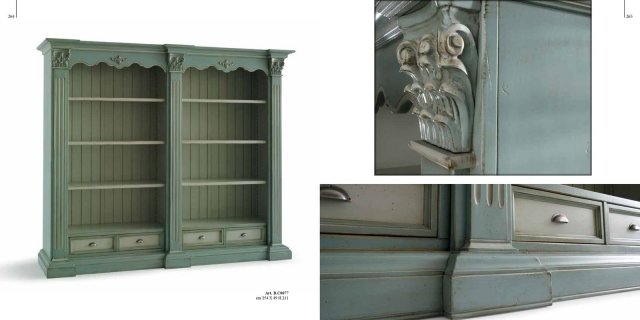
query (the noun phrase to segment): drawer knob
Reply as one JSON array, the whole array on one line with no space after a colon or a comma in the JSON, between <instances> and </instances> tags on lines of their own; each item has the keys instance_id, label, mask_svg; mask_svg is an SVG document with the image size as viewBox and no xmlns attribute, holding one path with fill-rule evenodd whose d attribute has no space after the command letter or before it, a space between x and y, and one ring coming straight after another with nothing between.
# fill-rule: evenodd
<instances>
[{"instance_id":1,"label":"drawer knob","mask_svg":"<svg viewBox=\"0 0 640 320\"><path fill-rule=\"evenodd\" d=\"M206 237L203 235L201 235L197 238L200 240L204 240Z\"/></svg>"},{"instance_id":2,"label":"drawer knob","mask_svg":"<svg viewBox=\"0 0 640 320\"><path fill-rule=\"evenodd\" d=\"M635 224L631 224L628 229L631 231L640 231L640 226L639 226Z\"/></svg>"},{"instance_id":3,"label":"drawer knob","mask_svg":"<svg viewBox=\"0 0 640 320\"><path fill-rule=\"evenodd\" d=\"M241 233L240 236L242 238L246 237L248 235L245 233Z\"/></svg>"},{"instance_id":4,"label":"drawer knob","mask_svg":"<svg viewBox=\"0 0 640 320\"><path fill-rule=\"evenodd\" d=\"M552 216L552 222L561 224L565 224L569 223L569 220L565 215L561 214L556 214Z\"/></svg>"},{"instance_id":5,"label":"drawer knob","mask_svg":"<svg viewBox=\"0 0 640 320\"><path fill-rule=\"evenodd\" d=\"M90 247L96 247L97 245L97 243L93 242L92 242L87 245Z\"/></svg>"},{"instance_id":6,"label":"drawer knob","mask_svg":"<svg viewBox=\"0 0 640 320\"><path fill-rule=\"evenodd\" d=\"M144 240L143 239L139 239L135 242L138 244L143 244L144 242Z\"/></svg>"}]
</instances>

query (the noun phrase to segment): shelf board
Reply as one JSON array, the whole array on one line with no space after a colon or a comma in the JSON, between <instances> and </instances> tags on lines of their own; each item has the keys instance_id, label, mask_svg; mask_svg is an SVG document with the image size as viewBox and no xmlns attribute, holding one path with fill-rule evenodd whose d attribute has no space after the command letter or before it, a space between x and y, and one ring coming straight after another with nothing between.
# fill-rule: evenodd
<instances>
[{"instance_id":1,"label":"shelf board","mask_svg":"<svg viewBox=\"0 0 640 320\"><path fill-rule=\"evenodd\" d=\"M266 104L266 100L251 100L229 99L193 99L185 98L181 101L187 103L217 103L238 104Z\"/></svg>"},{"instance_id":2,"label":"shelf board","mask_svg":"<svg viewBox=\"0 0 640 320\"><path fill-rule=\"evenodd\" d=\"M185 180L182 182L182 186L215 186L236 185L251 185L266 184L266 180L250 179L199 179L195 180Z\"/></svg>"},{"instance_id":3,"label":"shelf board","mask_svg":"<svg viewBox=\"0 0 640 320\"><path fill-rule=\"evenodd\" d=\"M185 144L266 144L266 140L183 140L182 143Z\"/></svg>"},{"instance_id":4,"label":"shelf board","mask_svg":"<svg viewBox=\"0 0 640 320\"><path fill-rule=\"evenodd\" d=\"M69 146L76 146L80 145L81 146L85 145L89 146L94 145L163 145L165 141L159 141L153 140L145 141L139 140L141 141L69 141Z\"/></svg>"},{"instance_id":5,"label":"shelf board","mask_svg":"<svg viewBox=\"0 0 640 320\"><path fill-rule=\"evenodd\" d=\"M266 219L260 218L250 217L252 218L231 218L209 219L204 219L182 220L183 230L214 229L218 228L239 227L252 227L257 226L261 227L266 225Z\"/></svg>"},{"instance_id":6,"label":"shelf board","mask_svg":"<svg viewBox=\"0 0 640 320\"><path fill-rule=\"evenodd\" d=\"M68 190L94 190L117 189L131 189L154 188L160 188L164 187L164 183L155 181L135 181L133 182L98 182L76 183L69 183Z\"/></svg>"},{"instance_id":7,"label":"shelf board","mask_svg":"<svg viewBox=\"0 0 640 320\"><path fill-rule=\"evenodd\" d=\"M102 224L80 225L73 225L69 226L69 235L73 236L109 235L112 234L142 233L161 232L165 229L160 223L154 222L132 222L130 223L120 223Z\"/></svg>"},{"instance_id":8,"label":"shelf board","mask_svg":"<svg viewBox=\"0 0 640 320\"><path fill-rule=\"evenodd\" d=\"M69 101L78 101L101 102L163 102L166 100L163 98L118 98L98 97L69 97Z\"/></svg>"}]
</instances>

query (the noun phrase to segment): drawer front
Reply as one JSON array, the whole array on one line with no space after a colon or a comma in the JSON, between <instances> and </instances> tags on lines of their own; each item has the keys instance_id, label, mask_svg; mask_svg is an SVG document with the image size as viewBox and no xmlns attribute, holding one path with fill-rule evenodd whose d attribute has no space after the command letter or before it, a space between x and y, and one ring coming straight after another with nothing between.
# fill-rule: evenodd
<instances>
[{"instance_id":1,"label":"drawer front","mask_svg":"<svg viewBox=\"0 0 640 320\"><path fill-rule=\"evenodd\" d=\"M107 251L114 251L114 241L113 237L95 237L93 238L72 238L70 241L70 251L72 254L77 253L85 253Z\"/></svg>"},{"instance_id":2,"label":"drawer front","mask_svg":"<svg viewBox=\"0 0 640 320\"><path fill-rule=\"evenodd\" d=\"M193 246L222 245L222 230L206 230L204 231L191 231L183 233L183 245L188 247Z\"/></svg>"},{"instance_id":3,"label":"drawer front","mask_svg":"<svg viewBox=\"0 0 640 320\"><path fill-rule=\"evenodd\" d=\"M226 235L225 237L226 243L255 242L264 241L264 228L247 228L245 229L227 229L225 233Z\"/></svg>"},{"instance_id":4,"label":"drawer front","mask_svg":"<svg viewBox=\"0 0 640 320\"><path fill-rule=\"evenodd\" d=\"M615 244L619 244L640 245L640 210L613 205L609 205L608 226L608 231L610 238L610 243Z\"/></svg>"},{"instance_id":5,"label":"drawer front","mask_svg":"<svg viewBox=\"0 0 640 320\"><path fill-rule=\"evenodd\" d=\"M320 188L320 205L321 233L329 233L404 236L427 237L436 237L437 233L439 201L438 187L429 185L377 185L342 184L338 185L326 185ZM350 201L343 201L348 197Z\"/></svg>"},{"instance_id":6,"label":"drawer front","mask_svg":"<svg viewBox=\"0 0 640 320\"><path fill-rule=\"evenodd\" d=\"M604 243L603 233L602 203L594 201L547 192L513 186L514 233L513 240L520 241L586 243Z\"/></svg>"},{"instance_id":7,"label":"drawer front","mask_svg":"<svg viewBox=\"0 0 640 320\"><path fill-rule=\"evenodd\" d=\"M119 250L127 250L146 249L161 248L161 238L160 234L147 234L145 235L134 235L120 236L118 242L119 246Z\"/></svg>"}]
</instances>

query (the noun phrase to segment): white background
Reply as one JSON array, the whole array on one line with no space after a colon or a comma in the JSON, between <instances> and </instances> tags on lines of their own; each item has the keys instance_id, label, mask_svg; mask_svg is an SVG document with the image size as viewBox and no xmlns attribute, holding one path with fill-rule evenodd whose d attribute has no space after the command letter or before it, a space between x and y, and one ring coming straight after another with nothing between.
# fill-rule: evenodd
<instances>
[{"instance_id":1,"label":"white background","mask_svg":"<svg viewBox=\"0 0 640 320\"><path fill-rule=\"evenodd\" d=\"M622 1L593 1L593 177L373 177L373 97L373 0L311 1L246 0L242 1L69 1L19 1L18 19L6 19L13 10L13 0L4 0L0 6L0 178L0 319L41 317L73 319L156 318L315 319L319 313L319 252L318 183L640 183L640 149L634 143L638 134L640 111L637 100L639 68L635 57L640 18L622 19ZM223 47L293 49L297 51L287 59L283 75L283 242L293 250L293 261L257 262L202 266L185 269L133 271L45 280L35 260L42 241L42 56L35 48L45 37L87 40L160 44L167 43ZM554 307L490 317L494 319L597 319L605 317L626 318L634 312L640 293L632 292L559 303ZM286 290L290 292L288 301L256 301L255 297L271 290Z\"/></svg>"}]
</instances>

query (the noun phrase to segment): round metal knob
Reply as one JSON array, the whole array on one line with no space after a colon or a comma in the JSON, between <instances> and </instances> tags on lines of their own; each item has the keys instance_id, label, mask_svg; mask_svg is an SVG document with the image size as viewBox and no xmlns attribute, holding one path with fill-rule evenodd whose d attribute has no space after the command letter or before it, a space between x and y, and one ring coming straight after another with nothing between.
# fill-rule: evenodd
<instances>
[{"instance_id":1,"label":"round metal knob","mask_svg":"<svg viewBox=\"0 0 640 320\"><path fill-rule=\"evenodd\" d=\"M87 245L90 247L96 247L97 245L97 243L93 242L92 242Z\"/></svg>"},{"instance_id":2,"label":"round metal knob","mask_svg":"<svg viewBox=\"0 0 640 320\"><path fill-rule=\"evenodd\" d=\"M629 224L628 230L633 231L640 231L640 226L639 226L635 224L631 224L630 226Z\"/></svg>"},{"instance_id":3,"label":"round metal knob","mask_svg":"<svg viewBox=\"0 0 640 320\"><path fill-rule=\"evenodd\" d=\"M197 238L200 240L204 240L206 237L203 235L201 235Z\"/></svg>"},{"instance_id":4,"label":"round metal knob","mask_svg":"<svg viewBox=\"0 0 640 320\"><path fill-rule=\"evenodd\" d=\"M243 238L247 236L247 234L245 233L241 233L240 236L241 237Z\"/></svg>"},{"instance_id":5,"label":"round metal knob","mask_svg":"<svg viewBox=\"0 0 640 320\"><path fill-rule=\"evenodd\" d=\"M556 214L552 216L552 222L561 224L565 224L569 223L569 219L563 214Z\"/></svg>"},{"instance_id":6,"label":"round metal knob","mask_svg":"<svg viewBox=\"0 0 640 320\"><path fill-rule=\"evenodd\" d=\"M143 244L144 242L144 240L143 239L139 239L135 242L138 244Z\"/></svg>"}]
</instances>

